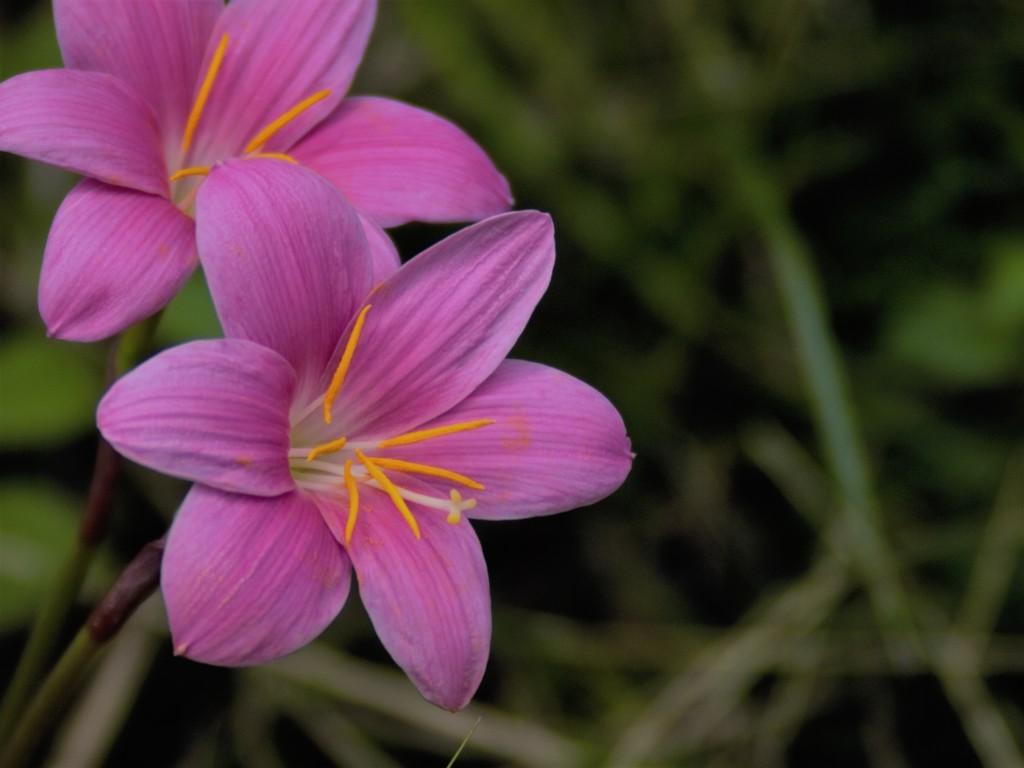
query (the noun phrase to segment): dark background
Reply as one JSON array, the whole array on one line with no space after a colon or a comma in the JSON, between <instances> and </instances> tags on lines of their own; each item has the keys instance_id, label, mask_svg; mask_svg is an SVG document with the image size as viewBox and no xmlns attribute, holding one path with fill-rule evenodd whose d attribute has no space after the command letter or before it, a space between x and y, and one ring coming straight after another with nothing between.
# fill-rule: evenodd
<instances>
[{"instance_id":1,"label":"dark background","mask_svg":"<svg viewBox=\"0 0 1024 768\"><path fill-rule=\"evenodd\" d=\"M549 211L555 219L559 254L555 279L514 354L560 367L602 389L624 414L638 459L621 491L590 508L547 519L477 525L491 571L495 624L492 658L476 703L451 716L424 703L381 649L356 597L316 645L277 664L239 672L173 659L160 605L150 602L103 659L52 748L65 764L180 766L445 765L479 716L482 720L456 765L877 766L1020 765L1024 731L1024 236L1024 14L1014 1L893 3L860 0L382 0L373 41L353 91L399 98L449 117L478 139L509 178L519 207ZM46 340L34 307L39 264L52 214L74 179L63 172L0 155L0 681L9 678L33 610L70 542L89 478L105 349ZM77 619L142 543L160 535L183 492L182 485L131 467L123 478L112 534L86 587ZM857 432L830 452L822 436L827 415L808 396L807 374L827 363L827 351L801 356L791 320L794 305L819 296L841 358L840 403L850 408ZM0 75L61 65L48 5L24 1L4 4ZM219 333L201 282L196 279L167 312L157 337L162 345ZM836 470L863 448L871 472L859 517ZM407 258L452 229L410 225L392 233ZM794 292L781 291L780 267L792 255L811 266L811 281Z\"/></svg>"}]
</instances>

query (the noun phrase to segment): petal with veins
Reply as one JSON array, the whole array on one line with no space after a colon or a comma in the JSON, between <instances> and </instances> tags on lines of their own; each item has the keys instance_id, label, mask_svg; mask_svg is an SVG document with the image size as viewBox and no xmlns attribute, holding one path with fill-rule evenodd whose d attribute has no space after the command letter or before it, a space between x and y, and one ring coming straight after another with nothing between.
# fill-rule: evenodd
<instances>
[{"instance_id":1,"label":"petal with veins","mask_svg":"<svg viewBox=\"0 0 1024 768\"><path fill-rule=\"evenodd\" d=\"M422 534L418 540L384 493L370 488L360 492L361 510L347 549L356 571L361 599L384 646L428 701L453 711L465 707L480 683L489 654L491 626L488 577L478 539L467 520L451 526L438 511L412 506ZM348 508L320 501L324 513L342 516L341 529Z\"/></svg>"},{"instance_id":2,"label":"petal with veins","mask_svg":"<svg viewBox=\"0 0 1024 768\"><path fill-rule=\"evenodd\" d=\"M551 218L536 212L516 212L493 217L458 232L411 260L376 288L365 302L371 306L347 376L333 409L341 433L384 438L406 431L450 409L484 381L497 367L517 339L547 285L555 256ZM345 332L332 360L338 361L349 334Z\"/></svg>"},{"instance_id":3,"label":"petal with veins","mask_svg":"<svg viewBox=\"0 0 1024 768\"><path fill-rule=\"evenodd\" d=\"M373 265L361 220L334 186L309 170L277 159L229 160L213 170L200 189L197 201L197 238L213 300L226 335L251 340L272 348L290 361L299 375L299 398L323 371L338 334L360 307L373 282Z\"/></svg>"},{"instance_id":4,"label":"petal with veins","mask_svg":"<svg viewBox=\"0 0 1024 768\"><path fill-rule=\"evenodd\" d=\"M0 150L18 154L116 185L167 196L169 188L156 117L151 107L135 90L118 78L104 73L60 69L27 72L0 83Z\"/></svg>"},{"instance_id":5,"label":"petal with veins","mask_svg":"<svg viewBox=\"0 0 1024 768\"><path fill-rule=\"evenodd\" d=\"M78 341L91 341L109 337L162 309L178 291L197 265L194 226L191 220L164 198L84 178L72 189L57 212L45 249L39 289L39 310L51 336Z\"/></svg>"},{"instance_id":6,"label":"petal with veins","mask_svg":"<svg viewBox=\"0 0 1024 768\"><path fill-rule=\"evenodd\" d=\"M184 126L193 100L204 52L215 22L224 8L223 0L190 0L186 2L140 2L136 0L54 0L54 15L57 34L65 66L71 69L104 72L121 78L150 103L159 121L164 145L169 150L180 148Z\"/></svg>"},{"instance_id":7,"label":"petal with veins","mask_svg":"<svg viewBox=\"0 0 1024 768\"><path fill-rule=\"evenodd\" d=\"M374 0L318 0L314 2L266 2L262 0L234 0L225 9L212 33L210 45L201 71L205 72L221 36L228 35L228 46L196 134L195 156L200 158L238 154L263 128L321 89L330 89L330 96L284 127L266 146L265 151L285 151L329 113L344 98L364 51L375 17Z\"/></svg>"},{"instance_id":8,"label":"petal with veins","mask_svg":"<svg viewBox=\"0 0 1024 768\"><path fill-rule=\"evenodd\" d=\"M384 227L393 227L413 220L437 222L477 220L509 210L512 201L508 183L481 148L457 126L431 113L388 99L363 97L348 99L290 151L293 156L336 184L354 205Z\"/></svg>"},{"instance_id":9,"label":"petal with veins","mask_svg":"<svg viewBox=\"0 0 1024 768\"><path fill-rule=\"evenodd\" d=\"M189 492L170 529L163 558L161 584L176 653L204 663L232 666L259 664L285 655L314 640L340 611L350 590L350 560L328 531L313 501L300 491L273 498L262 498L226 493L197 485Z\"/></svg>"},{"instance_id":10,"label":"petal with veins","mask_svg":"<svg viewBox=\"0 0 1024 768\"><path fill-rule=\"evenodd\" d=\"M115 383L101 401L96 420L105 438L128 458L162 472L225 490L264 496L283 494L295 488L288 466L289 430L288 407L295 389L295 372L276 352L243 339L197 341L174 347L149 360Z\"/></svg>"},{"instance_id":11,"label":"petal with veins","mask_svg":"<svg viewBox=\"0 0 1024 768\"><path fill-rule=\"evenodd\" d=\"M629 471L633 459L621 416L606 398L590 386L558 370L534 363L506 360L492 376L458 406L422 428L489 419L494 422L478 429L461 431L386 450L382 455L430 465L437 465L468 476L484 486L484 490L468 490L459 484L431 478L442 497L454 488L477 502L466 514L477 519L509 519L552 514L594 503L619 488Z\"/></svg>"}]
</instances>

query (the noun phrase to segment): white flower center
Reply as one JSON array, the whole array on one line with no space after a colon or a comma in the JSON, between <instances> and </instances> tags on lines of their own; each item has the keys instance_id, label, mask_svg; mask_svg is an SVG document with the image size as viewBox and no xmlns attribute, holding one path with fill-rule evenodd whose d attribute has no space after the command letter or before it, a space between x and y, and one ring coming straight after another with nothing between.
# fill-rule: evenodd
<instances>
[{"instance_id":1,"label":"white flower center","mask_svg":"<svg viewBox=\"0 0 1024 768\"><path fill-rule=\"evenodd\" d=\"M300 487L321 494L349 496L349 513L345 537L350 541L359 509L359 486L366 485L380 490L388 495L416 537L420 538L419 526L406 501L444 511L448 523L457 524L465 511L477 505L474 498L463 498L459 490L451 489L447 497L424 494L402 486L389 473L399 473L399 477L420 476L448 481L475 490L483 490L484 486L473 479L447 469L397 458L392 455L373 455L380 451L413 444L487 426L495 422L485 419L454 423L406 433L382 440L355 440L343 435L323 442L325 427L332 422L331 410L352 360L370 305L366 305L358 316L332 380L323 397L323 422L310 423L310 411L318 407L319 400L301 413L292 429L292 447L289 452L289 465L293 478Z\"/></svg>"}]
</instances>

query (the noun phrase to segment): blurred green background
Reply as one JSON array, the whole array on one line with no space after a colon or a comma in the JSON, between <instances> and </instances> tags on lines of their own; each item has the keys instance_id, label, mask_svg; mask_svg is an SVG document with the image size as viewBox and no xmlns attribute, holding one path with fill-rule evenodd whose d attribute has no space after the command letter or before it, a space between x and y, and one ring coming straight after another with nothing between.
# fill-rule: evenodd
<instances>
[{"instance_id":1,"label":"blurred green background","mask_svg":"<svg viewBox=\"0 0 1024 768\"><path fill-rule=\"evenodd\" d=\"M554 281L515 353L562 368L605 391L625 416L638 458L627 485L600 505L552 518L477 526L491 571L495 629L491 661L475 705L455 716L426 705L382 651L356 597L316 645L280 662L251 670L225 671L172 657L160 604L149 602L104 657L50 748L60 765L235 766L444 766L479 717L457 766L1021 766L1024 747L1024 41L1024 10L1014 1L908 3L844 0L381 0L377 28L354 91L400 98L450 117L481 142L509 178L519 206L552 213L560 254ZM0 170L0 683L10 677L34 608L69 546L91 473L105 349L46 340L34 307L39 265L49 222L74 177L3 154ZM124 562L165 528L185 486L131 466L122 479L112 535L85 588L75 620L81 620ZM0 75L61 65L47 3L4 4ZM161 346L219 333L199 279L168 310L157 335ZM407 258L452 229L411 225L392 233Z\"/></svg>"}]
</instances>

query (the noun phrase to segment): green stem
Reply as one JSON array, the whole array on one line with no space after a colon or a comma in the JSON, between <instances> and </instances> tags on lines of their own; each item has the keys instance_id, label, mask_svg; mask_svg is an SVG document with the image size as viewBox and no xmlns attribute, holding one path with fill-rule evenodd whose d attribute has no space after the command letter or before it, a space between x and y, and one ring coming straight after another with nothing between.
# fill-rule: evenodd
<instances>
[{"instance_id":1,"label":"green stem","mask_svg":"<svg viewBox=\"0 0 1024 768\"><path fill-rule=\"evenodd\" d=\"M140 361L149 354L152 341L163 314L163 310L141 321L125 330L122 334L116 348L116 353L113 359L113 377L119 377L135 366Z\"/></svg>"},{"instance_id":2,"label":"green stem","mask_svg":"<svg viewBox=\"0 0 1024 768\"><path fill-rule=\"evenodd\" d=\"M116 478L120 464L119 457L101 437L98 445L96 463L87 501L75 541L52 586L45 595L29 634L25 648L0 707L0 744L5 742L21 713L32 688L38 681L45 665L50 659L67 614L76 599L92 559L105 534Z\"/></svg>"},{"instance_id":3,"label":"green stem","mask_svg":"<svg viewBox=\"0 0 1024 768\"><path fill-rule=\"evenodd\" d=\"M29 633L24 650L0 706L0 744L5 743L16 723L33 686L38 682L44 667L51 657L66 616L78 595L92 559L106 534L120 463L118 455L106 441L99 438L95 465L86 503L75 540L54 582L45 595ZM108 354L106 376L108 385L128 370L147 353L161 315L157 314L127 329L116 343L112 344Z\"/></svg>"},{"instance_id":4,"label":"green stem","mask_svg":"<svg viewBox=\"0 0 1024 768\"><path fill-rule=\"evenodd\" d=\"M50 657L66 615L77 594L93 554L92 549L82 546L81 541L77 540L50 591L46 595L29 634L24 651L0 707L0 744L6 742L22 710L32 688L37 682L42 669Z\"/></svg>"},{"instance_id":5,"label":"green stem","mask_svg":"<svg viewBox=\"0 0 1024 768\"><path fill-rule=\"evenodd\" d=\"M109 640L113 638L136 608L157 588L164 541L160 540L146 545L128 565L90 616L40 687L11 732L9 740L5 738L0 744L0 768L19 768L30 760L43 737L48 733L80 684L92 661Z\"/></svg>"},{"instance_id":6,"label":"green stem","mask_svg":"<svg viewBox=\"0 0 1024 768\"><path fill-rule=\"evenodd\" d=\"M71 644L55 666L32 701L0 756L0 768L17 768L27 763L39 742L43 733L47 732L68 701L71 691L76 689L87 671L89 665L101 647L84 627L75 637Z\"/></svg>"}]
</instances>

